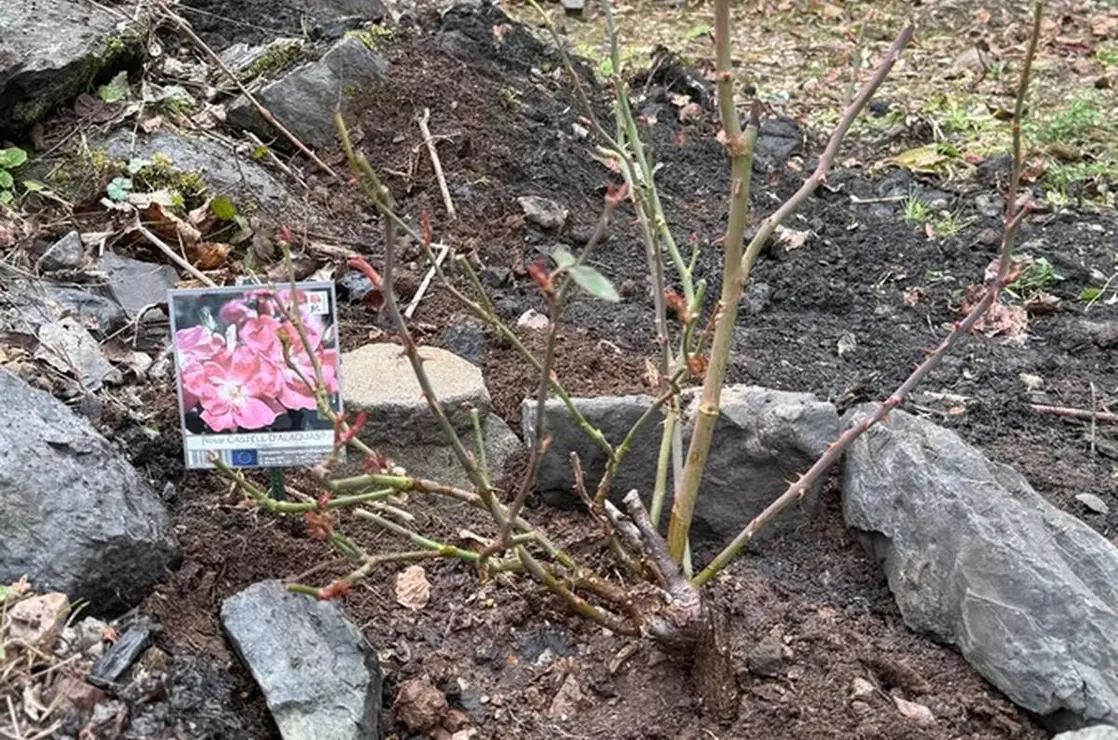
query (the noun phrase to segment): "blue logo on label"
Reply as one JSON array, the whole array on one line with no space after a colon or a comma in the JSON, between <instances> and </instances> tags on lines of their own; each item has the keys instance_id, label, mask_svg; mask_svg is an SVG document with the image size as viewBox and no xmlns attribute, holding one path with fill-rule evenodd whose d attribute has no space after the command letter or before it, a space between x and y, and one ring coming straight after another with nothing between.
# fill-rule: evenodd
<instances>
[{"instance_id":1,"label":"blue logo on label","mask_svg":"<svg viewBox=\"0 0 1118 740\"><path fill-rule=\"evenodd\" d=\"M257 465L258 461L258 455L257 450L251 449L249 450L232 450L230 454L231 460L232 467L249 467Z\"/></svg>"}]
</instances>

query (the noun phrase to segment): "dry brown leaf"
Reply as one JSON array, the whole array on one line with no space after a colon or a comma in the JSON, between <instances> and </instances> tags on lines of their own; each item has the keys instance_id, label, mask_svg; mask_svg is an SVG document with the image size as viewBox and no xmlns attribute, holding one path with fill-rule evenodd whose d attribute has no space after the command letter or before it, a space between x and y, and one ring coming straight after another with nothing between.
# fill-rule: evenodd
<instances>
[{"instance_id":1,"label":"dry brown leaf","mask_svg":"<svg viewBox=\"0 0 1118 740\"><path fill-rule=\"evenodd\" d=\"M990 22L992 16L990 12L984 8L979 8L975 13L975 18L977 22L984 25Z\"/></svg>"},{"instance_id":2,"label":"dry brown leaf","mask_svg":"<svg viewBox=\"0 0 1118 740\"><path fill-rule=\"evenodd\" d=\"M165 240L175 244L180 242L187 247L197 244L202 237L198 229L177 216L161 204L153 201L141 209L142 218L149 229Z\"/></svg>"},{"instance_id":3,"label":"dry brown leaf","mask_svg":"<svg viewBox=\"0 0 1118 740\"><path fill-rule=\"evenodd\" d=\"M1008 342L1022 346L1027 338L1028 313L1024 307L994 303L982 318L975 323L974 330L988 337L1003 336ZM971 286L967 288L962 308L965 314L982 300L986 290L984 286Z\"/></svg>"},{"instance_id":4,"label":"dry brown leaf","mask_svg":"<svg viewBox=\"0 0 1118 740\"><path fill-rule=\"evenodd\" d=\"M803 231L795 230L782 226L777 226L775 232L775 236L778 243L783 246L786 252L788 252L804 247L813 232L805 230Z\"/></svg>"},{"instance_id":5,"label":"dry brown leaf","mask_svg":"<svg viewBox=\"0 0 1118 740\"><path fill-rule=\"evenodd\" d=\"M418 565L413 565L396 575L396 599L398 603L409 609L418 611L426 606L430 597L430 585L427 580L424 568Z\"/></svg>"},{"instance_id":6,"label":"dry brown leaf","mask_svg":"<svg viewBox=\"0 0 1118 740\"><path fill-rule=\"evenodd\" d=\"M210 242L202 242L186 248L185 252L190 262L202 270L212 270L220 268L227 263L231 250L231 246L227 244Z\"/></svg>"}]
</instances>

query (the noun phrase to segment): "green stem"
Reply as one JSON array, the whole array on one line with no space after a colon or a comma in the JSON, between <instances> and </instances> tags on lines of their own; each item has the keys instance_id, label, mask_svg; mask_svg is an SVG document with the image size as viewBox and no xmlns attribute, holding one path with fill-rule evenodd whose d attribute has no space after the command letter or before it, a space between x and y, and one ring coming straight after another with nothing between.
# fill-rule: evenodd
<instances>
[{"instance_id":1,"label":"green stem","mask_svg":"<svg viewBox=\"0 0 1118 740\"><path fill-rule=\"evenodd\" d=\"M728 224L724 240L723 281L716 328L701 398L681 481L678 485L669 525L668 544L670 554L677 563L682 563L688 546L689 531L719 412L720 397L725 378L742 289L742 245L748 216L753 152L758 130L759 105L754 105L749 127L742 131L735 104L729 29L729 0L715 0L715 32L717 92L726 146L731 158L731 188Z\"/></svg>"}]
</instances>

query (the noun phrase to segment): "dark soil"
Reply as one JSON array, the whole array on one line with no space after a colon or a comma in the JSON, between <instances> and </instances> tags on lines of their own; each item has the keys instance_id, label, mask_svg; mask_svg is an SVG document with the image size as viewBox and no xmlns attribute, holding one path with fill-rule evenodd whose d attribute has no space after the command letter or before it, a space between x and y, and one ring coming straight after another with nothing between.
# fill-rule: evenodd
<instances>
[{"instance_id":1,"label":"dark soil","mask_svg":"<svg viewBox=\"0 0 1118 740\"><path fill-rule=\"evenodd\" d=\"M878 569L843 525L838 491L832 481L809 528L734 563L710 594L730 614L734 661L743 693L740 716L730 727L709 726L693 703L688 676L647 643L624 661L617 658L630 643L566 614L558 603L528 581L480 585L472 569L450 562L426 567L434 598L417 614L396 604L389 570L346 595L343 603L382 657L388 708L401 681L423 676L435 683L486 738L1041 738L1047 733L973 672L957 653L907 630ZM390 85L370 93L376 104L359 126L360 145L390 184L407 219L431 213L435 232L489 273L498 310L507 321L543 303L523 268L559 243L577 250L598 218L604 186L616 177L588 156L591 143L574 133L579 108L543 45L490 9L425 18L421 27L401 32L385 52L392 65ZM804 247L789 252L776 245L760 259L739 328L729 380L815 393L844 407L888 394L958 318L964 288L979 282L994 254L978 237L997 223L976 213L973 197L990 190L981 184L905 183L915 191L944 189L965 225L956 237L935 239L903 221L895 204L853 204L851 197L872 198L878 185L856 169L841 169L788 226L815 232ZM1118 485L1114 461L1091 453L1085 425L1034 413L1030 401L1089 408L1093 382L1100 404L1113 403L1118 387L1113 351L1087 322L1116 321L1115 308L1097 304L1087 314L1077 298L1095 270L1114 272L1114 220L1080 214L1039 214L1022 231L1023 252L1048 259L1065 279L1049 289L1062 300L1054 314L1032 317L1023 347L996 337L970 337L926 383L906 407L954 429L995 459L1018 467L1041 493L1112 539L1118 526ZM301 533L301 525L261 516L208 475L181 475L179 440L171 433L134 451L153 479L178 483L182 498L173 516L184 550L184 566L141 607L164 624L160 646L174 654L199 654L230 662L239 682L237 700L256 737L275 736L262 699L222 638L217 612L223 599L256 581L322 568L306 580L323 584L343 566L330 552ZM630 211L621 211L594 262L628 297L617 307L577 298L560 346L557 374L575 395L641 392L645 361L655 353L644 253ZM724 232L727 165L711 120L681 126L655 81L647 98L661 110L645 133L664 169L657 175L674 231L702 247L701 274L717 292L717 238ZM489 334L484 371L497 411L516 428L520 402L537 383L510 348ZM811 131L804 152L756 171L755 212L761 218L798 185L817 147ZM592 527L579 515L539 508L528 513L589 564L610 562L596 549ZM422 303L414 324L421 341L435 342L463 316L451 297L436 289ZM414 116L427 107L459 218L448 223ZM340 194L332 208L346 238L379 255L381 238L360 205ZM554 198L570 210L569 224L555 234L525 223L515 199L523 194ZM188 3L235 18L246 27L291 31L284 3L267 3L268 13L252 18L253 3ZM746 654L772 633L788 648L776 677L748 672ZM358 345L386 326L357 304L343 311L345 345ZM484 526L469 510L443 506L420 512L438 532ZM585 699L567 721L548 716L551 701L568 675L577 682ZM937 720L922 727L898 713L891 696L924 703ZM1072 497L1093 492L1110 504L1110 516L1088 514ZM403 281L418 284L423 264L413 246ZM868 679L878 690L861 700L850 700L854 679ZM370 550L396 548L393 540L363 531ZM161 428L177 428L172 403L162 405ZM1044 389L1028 391L1022 372L1043 377ZM408 736L386 712L385 733ZM1113 431L1098 429L1099 441L1114 440ZM538 350L540 337L524 336Z\"/></svg>"}]
</instances>

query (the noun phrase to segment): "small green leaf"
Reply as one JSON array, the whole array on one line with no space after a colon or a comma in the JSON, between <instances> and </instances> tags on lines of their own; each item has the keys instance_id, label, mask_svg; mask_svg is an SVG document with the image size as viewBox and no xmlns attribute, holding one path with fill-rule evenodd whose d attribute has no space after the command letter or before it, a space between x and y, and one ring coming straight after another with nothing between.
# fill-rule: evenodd
<instances>
[{"instance_id":1,"label":"small green leaf","mask_svg":"<svg viewBox=\"0 0 1118 740\"><path fill-rule=\"evenodd\" d=\"M217 218L223 221L232 221L237 214L236 208L230 197L226 195L220 195L213 199L211 203L211 211Z\"/></svg>"},{"instance_id":2,"label":"small green leaf","mask_svg":"<svg viewBox=\"0 0 1118 740\"><path fill-rule=\"evenodd\" d=\"M9 190L0 190L0 204L9 204L13 199L13 193Z\"/></svg>"},{"instance_id":3,"label":"small green leaf","mask_svg":"<svg viewBox=\"0 0 1118 740\"><path fill-rule=\"evenodd\" d=\"M561 246L555 248L551 256L556 263L559 269L566 269L571 267L575 264L576 260L566 248Z\"/></svg>"},{"instance_id":4,"label":"small green leaf","mask_svg":"<svg viewBox=\"0 0 1118 740\"><path fill-rule=\"evenodd\" d=\"M1091 302L1097 300L1102 292L1100 288L1094 287L1087 287L1082 290L1079 295L1079 300L1082 302Z\"/></svg>"},{"instance_id":5,"label":"small green leaf","mask_svg":"<svg viewBox=\"0 0 1118 740\"><path fill-rule=\"evenodd\" d=\"M112 103L120 101L126 98L129 92L127 71L122 71L115 75L109 83L98 87L97 94L100 99L106 103Z\"/></svg>"},{"instance_id":6,"label":"small green leaf","mask_svg":"<svg viewBox=\"0 0 1118 740\"><path fill-rule=\"evenodd\" d=\"M124 177L115 177L108 185L106 189L106 193L109 198L115 202L120 202L126 200L129 192L132 190L133 184L131 179Z\"/></svg>"},{"instance_id":7,"label":"small green leaf","mask_svg":"<svg viewBox=\"0 0 1118 740\"><path fill-rule=\"evenodd\" d=\"M587 265L577 265L569 269L569 273L576 283L588 293L599 299L611 302L620 302L620 296L611 282L597 270Z\"/></svg>"},{"instance_id":8,"label":"small green leaf","mask_svg":"<svg viewBox=\"0 0 1118 740\"><path fill-rule=\"evenodd\" d=\"M5 189L10 188L13 186L14 181L11 173L4 169L0 169L0 187Z\"/></svg>"},{"instance_id":9,"label":"small green leaf","mask_svg":"<svg viewBox=\"0 0 1118 740\"><path fill-rule=\"evenodd\" d=\"M17 147L0 149L0 169L14 169L24 164L27 160L27 154L25 150Z\"/></svg>"},{"instance_id":10,"label":"small green leaf","mask_svg":"<svg viewBox=\"0 0 1118 740\"><path fill-rule=\"evenodd\" d=\"M21 183L26 192L41 192L46 190L46 186L41 182L34 180L25 180Z\"/></svg>"},{"instance_id":11,"label":"small green leaf","mask_svg":"<svg viewBox=\"0 0 1118 740\"><path fill-rule=\"evenodd\" d=\"M601 60L599 67L599 72L602 77L611 77L614 72L612 60L608 57Z\"/></svg>"}]
</instances>

